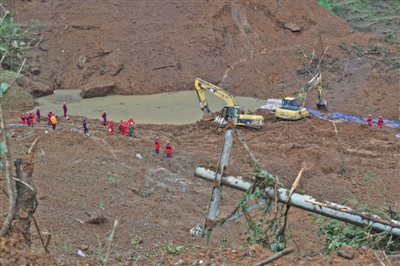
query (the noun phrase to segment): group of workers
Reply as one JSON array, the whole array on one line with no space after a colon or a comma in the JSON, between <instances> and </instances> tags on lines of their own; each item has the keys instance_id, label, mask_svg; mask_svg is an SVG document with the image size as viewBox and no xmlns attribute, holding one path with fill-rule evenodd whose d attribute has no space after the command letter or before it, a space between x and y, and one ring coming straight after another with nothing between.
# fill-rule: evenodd
<instances>
[{"instance_id":1,"label":"group of workers","mask_svg":"<svg viewBox=\"0 0 400 266\"><path fill-rule=\"evenodd\" d=\"M33 127L34 125L34 118L36 118L37 122L40 123L41 121L41 116L40 109L38 106L34 115L33 112L30 112L22 113L20 118L23 125L27 125L29 127ZM47 115L48 117L48 125L52 125L53 130L55 130L56 129L57 119L54 113L53 114L51 110L50 109Z\"/></svg>"},{"instance_id":2,"label":"group of workers","mask_svg":"<svg viewBox=\"0 0 400 266\"><path fill-rule=\"evenodd\" d=\"M372 127L372 118L371 114L369 114L367 119L366 121L369 127ZM382 129L383 123L384 125L384 121L382 117L383 116L379 116L378 123L379 128Z\"/></svg>"},{"instance_id":3,"label":"group of workers","mask_svg":"<svg viewBox=\"0 0 400 266\"><path fill-rule=\"evenodd\" d=\"M119 127L119 134L134 137L135 123L134 119L131 117L127 120L121 120ZM37 122L40 122L41 120L40 108L37 106L36 115L33 114L33 112L27 112L26 114L22 113L21 120L23 125L33 126L35 117L37 118ZM103 125L108 125L110 135L114 134L114 128L112 120L107 121L107 114L105 110L101 116ZM48 125L52 125L53 130L56 130L57 118L53 112L50 109L47 115L48 117ZM172 146L168 140L165 147L167 159L172 157ZM160 154L160 141L157 135L154 141L156 154ZM86 119L84 119L83 124L84 134L88 134L89 130ZM64 113L64 117L67 117L67 113L68 109L65 101L62 105L62 109ZM127 130L129 126L129 131Z\"/></svg>"},{"instance_id":4,"label":"group of workers","mask_svg":"<svg viewBox=\"0 0 400 266\"><path fill-rule=\"evenodd\" d=\"M131 117L127 120L121 120L119 126L119 134L134 137L135 123L134 119ZM172 156L172 146L168 140L165 149L166 147L166 154L167 158L171 158ZM154 141L156 154L160 154L160 142L158 137L157 135ZM109 134L111 135L114 133L114 129L113 120L110 119L108 122ZM107 114L105 110L101 115L102 119L102 123L103 125L107 125ZM87 128L86 124L86 120L84 120L84 127L85 133ZM128 132L128 128L129 126L129 130Z\"/></svg>"},{"instance_id":5,"label":"group of workers","mask_svg":"<svg viewBox=\"0 0 400 266\"><path fill-rule=\"evenodd\" d=\"M167 141L167 143L165 147L166 150L166 154L167 158L171 158L172 156L172 144L171 146L170 141ZM155 146L155 150L156 154L159 154L160 150L160 142L158 137L157 135L154 141Z\"/></svg>"}]
</instances>

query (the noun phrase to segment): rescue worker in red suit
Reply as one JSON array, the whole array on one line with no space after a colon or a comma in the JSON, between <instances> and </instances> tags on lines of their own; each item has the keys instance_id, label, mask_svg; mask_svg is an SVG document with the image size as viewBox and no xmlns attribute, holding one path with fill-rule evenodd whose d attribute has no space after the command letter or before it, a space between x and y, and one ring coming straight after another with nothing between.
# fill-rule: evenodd
<instances>
[{"instance_id":1,"label":"rescue worker in red suit","mask_svg":"<svg viewBox=\"0 0 400 266\"><path fill-rule=\"evenodd\" d=\"M111 136L114 132L113 123L111 119L109 122L108 129L109 127L109 133Z\"/></svg>"},{"instance_id":2,"label":"rescue worker in red suit","mask_svg":"<svg viewBox=\"0 0 400 266\"><path fill-rule=\"evenodd\" d=\"M384 121L381 115L378 120L378 125L381 130L383 125L384 123Z\"/></svg>"},{"instance_id":3,"label":"rescue worker in red suit","mask_svg":"<svg viewBox=\"0 0 400 266\"><path fill-rule=\"evenodd\" d=\"M127 137L128 133L128 125L126 120L124 120L122 127L123 125L123 135L126 135Z\"/></svg>"},{"instance_id":4,"label":"rescue worker in red suit","mask_svg":"<svg viewBox=\"0 0 400 266\"><path fill-rule=\"evenodd\" d=\"M119 132L122 136L123 132L123 122L121 119L119 126Z\"/></svg>"},{"instance_id":5,"label":"rescue worker in red suit","mask_svg":"<svg viewBox=\"0 0 400 266\"><path fill-rule=\"evenodd\" d=\"M367 120L366 120L369 127L372 127L372 118L371 114L369 114Z\"/></svg>"},{"instance_id":6,"label":"rescue worker in red suit","mask_svg":"<svg viewBox=\"0 0 400 266\"><path fill-rule=\"evenodd\" d=\"M52 115L53 115L51 110L50 109L47 115L48 117L48 125L51 125L51 119Z\"/></svg>"},{"instance_id":7,"label":"rescue worker in red suit","mask_svg":"<svg viewBox=\"0 0 400 266\"><path fill-rule=\"evenodd\" d=\"M25 115L23 112L20 118L21 118L21 121L22 125L25 125Z\"/></svg>"},{"instance_id":8,"label":"rescue worker in red suit","mask_svg":"<svg viewBox=\"0 0 400 266\"><path fill-rule=\"evenodd\" d=\"M158 155L159 153L160 147L160 143L157 135L154 142L155 146L155 150Z\"/></svg>"},{"instance_id":9,"label":"rescue worker in red suit","mask_svg":"<svg viewBox=\"0 0 400 266\"><path fill-rule=\"evenodd\" d=\"M167 158L171 158L172 156L172 146L169 141L167 141L166 148L166 150Z\"/></svg>"},{"instance_id":10,"label":"rescue worker in red suit","mask_svg":"<svg viewBox=\"0 0 400 266\"><path fill-rule=\"evenodd\" d=\"M29 112L27 112L25 116L25 121L28 126L29 128L30 126L30 121L29 116Z\"/></svg>"},{"instance_id":11,"label":"rescue worker in red suit","mask_svg":"<svg viewBox=\"0 0 400 266\"><path fill-rule=\"evenodd\" d=\"M37 107L36 114L37 121L40 123L41 118L40 111L39 107Z\"/></svg>"},{"instance_id":12,"label":"rescue worker in red suit","mask_svg":"<svg viewBox=\"0 0 400 266\"><path fill-rule=\"evenodd\" d=\"M132 124L130 123L135 124L135 122L131 116L130 119L128 121L128 125L130 125Z\"/></svg>"},{"instance_id":13,"label":"rescue worker in red suit","mask_svg":"<svg viewBox=\"0 0 400 266\"><path fill-rule=\"evenodd\" d=\"M32 128L34 124L34 116L32 112L30 112L29 115L29 123L31 126Z\"/></svg>"},{"instance_id":14,"label":"rescue worker in red suit","mask_svg":"<svg viewBox=\"0 0 400 266\"><path fill-rule=\"evenodd\" d=\"M106 117L107 115L105 110L101 116L103 120L102 124L103 122L103 125L105 125L107 124L107 120Z\"/></svg>"},{"instance_id":15,"label":"rescue worker in red suit","mask_svg":"<svg viewBox=\"0 0 400 266\"><path fill-rule=\"evenodd\" d=\"M65 116L66 118L68 109L65 102L64 101L62 107L64 114L64 118Z\"/></svg>"}]
</instances>

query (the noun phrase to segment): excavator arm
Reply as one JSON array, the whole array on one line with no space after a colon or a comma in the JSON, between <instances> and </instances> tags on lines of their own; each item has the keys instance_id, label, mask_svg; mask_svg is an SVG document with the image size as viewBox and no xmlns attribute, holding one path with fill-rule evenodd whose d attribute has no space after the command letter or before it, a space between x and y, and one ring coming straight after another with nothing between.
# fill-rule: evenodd
<instances>
[{"instance_id":1,"label":"excavator arm","mask_svg":"<svg viewBox=\"0 0 400 266\"><path fill-rule=\"evenodd\" d=\"M326 109L327 102L322 97L322 75L323 74L319 73L317 75L312 78L309 82L302 87L298 93L297 100L297 106L302 108L305 104L306 96L309 90L315 88L317 89L318 95L317 108L320 110L326 110L327 108Z\"/></svg>"},{"instance_id":2,"label":"excavator arm","mask_svg":"<svg viewBox=\"0 0 400 266\"><path fill-rule=\"evenodd\" d=\"M207 91L212 93L218 97L226 101L227 105L230 106L236 106L236 103L232 95L225 91L221 88L210 83L199 78L195 78L195 85L196 91L198 96L201 109L202 110L204 114L210 114L211 112L209 108L209 104L207 102L205 92Z\"/></svg>"}]
</instances>

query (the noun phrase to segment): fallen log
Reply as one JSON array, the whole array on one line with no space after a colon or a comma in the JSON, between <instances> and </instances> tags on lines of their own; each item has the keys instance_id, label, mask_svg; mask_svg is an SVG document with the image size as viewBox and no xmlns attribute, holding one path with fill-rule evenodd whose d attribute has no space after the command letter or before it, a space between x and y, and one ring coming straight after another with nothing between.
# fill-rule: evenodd
<instances>
[{"instance_id":1,"label":"fallen log","mask_svg":"<svg viewBox=\"0 0 400 266\"><path fill-rule=\"evenodd\" d=\"M270 257L262 261L255 264L253 265L256 266L262 266L267 264L279 258L288 254L289 254L294 251L294 248L289 248L277 253Z\"/></svg>"},{"instance_id":2,"label":"fallen log","mask_svg":"<svg viewBox=\"0 0 400 266\"><path fill-rule=\"evenodd\" d=\"M277 189L278 202L282 203L328 217L361 227L370 227L372 231L381 232L390 232L391 235L400 236L400 222L395 220L386 220L374 214L362 213L345 206L326 201L324 203L318 202L318 200L310 196L293 193L287 203L286 202L288 198L290 191L282 188ZM233 176L229 176L227 177L222 177L221 182L222 185L244 191L248 190L252 185L252 183ZM215 176L215 172L211 170L201 167L197 167L193 176L209 181L214 182ZM265 194L267 198L274 200L275 189L270 187L266 189Z\"/></svg>"}]
</instances>

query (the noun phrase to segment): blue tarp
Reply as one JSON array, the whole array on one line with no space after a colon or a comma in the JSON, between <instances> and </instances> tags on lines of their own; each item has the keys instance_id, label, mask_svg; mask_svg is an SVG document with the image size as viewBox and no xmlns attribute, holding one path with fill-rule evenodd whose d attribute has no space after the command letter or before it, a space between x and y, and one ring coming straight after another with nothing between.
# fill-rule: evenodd
<instances>
[{"instance_id":1,"label":"blue tarp","mask_svg":"<svg viewBox=\"0 0 400 266\"><path fill-rule=\"evenodd\" d=\"M306 107L307 110L310 114L322 119L328 120L337 119L345 121L354 122L365 123L367 118L363 118L358 116L355 116L350 114L346 114L339 112L337 112L325 115L315 110L308 107ZM385 119L384 122L385 125L388 125L394 128L400 128L400 121L388 120ZM372 122L376 124L377 124L377 119L373 119Z\"/></svg>"}]
</instances>

